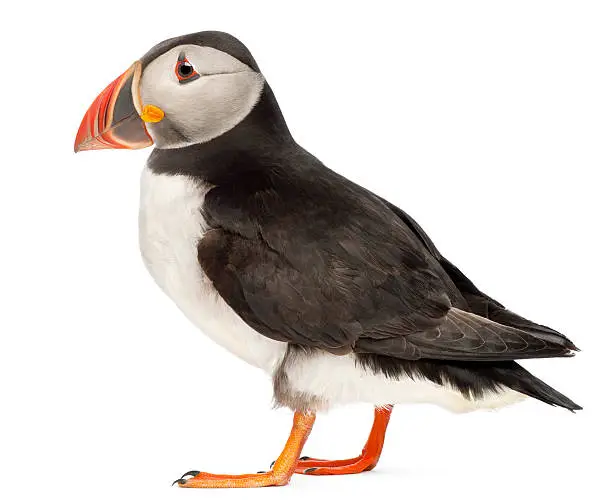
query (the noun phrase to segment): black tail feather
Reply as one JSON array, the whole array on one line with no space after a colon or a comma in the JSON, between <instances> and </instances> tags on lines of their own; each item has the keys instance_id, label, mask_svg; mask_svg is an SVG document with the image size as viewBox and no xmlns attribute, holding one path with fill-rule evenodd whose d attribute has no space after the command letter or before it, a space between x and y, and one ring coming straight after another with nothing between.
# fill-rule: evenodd
<instances>
[{"instance_id":1,"label":"black tail feather","mask_svg":"<svg viewBox=\"0 0 612 502\"><path fill-rule=\"evenodd\" d=\"M391 379L399 379L407 376L414 379L425 379L440 385L448 386L460 392L466 399L475 400L481 399L489 393L500 393L504 388L508 388L551 405L565 408L573 412L582 408L571 400L534 376L514 361L479 362L475 361L444 361L423 359L412 361L371 353L356 353L358 364L376 373L380 373Z\"/></svg>"},{"instance_id":2,"label":"black tail feather","mask_svg":"<svg viewBox=\"0 0 612 502\"><path fill-rule=\"evenodd\" d=\"M492 367L494 377L498 382L511 389L536 399L553 406L557 406L565 408L573 412L583 408L579 405L530 373L517 363L513 362L512 364Z\"/></svg>"}]
</instances>

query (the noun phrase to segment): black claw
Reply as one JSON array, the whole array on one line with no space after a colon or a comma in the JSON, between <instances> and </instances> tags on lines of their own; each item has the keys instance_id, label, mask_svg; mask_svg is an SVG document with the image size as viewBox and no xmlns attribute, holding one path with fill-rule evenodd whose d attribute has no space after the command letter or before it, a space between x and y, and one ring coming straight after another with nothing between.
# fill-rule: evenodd
<instances>
[{"instance_id":1,"label":"black claw","mask_svg":"<svg viewBox=\"0 0 612 502\"><path fill-rule=\"evenodd\" d=\"M310 460L311 457L307 456L303 456L298 459L301 461Z\"/></svg>"},{"instance_id":2,"label":"black claw","mask_svg":"<svg viewBox=\"0 0 612 502\"><path fill-rule=\"evenodd\" d=\"M258 474L266 473L268 471L257 471Z\"/></svg>"},{"instance_id":3,"label":"black claw","mask_svg":"<svg viewBox=\"0 0 612 502\"><path fill-rule=\"evenodd\" d=\"M273 467L276 461L277 460L273 461L272 462L270 465L270 469Z\"/></svg>"},{"instance_id":4,"label":"black claw","mask_svg":"<svg viewBox=\"0 0 612 502\"><path fill-rule=\"evenodd\" d=\"M173 482L171 486L175 486L173 485L177 483L181 485L185 484L187 480L183 478L187 476L193 476L191 477L197 476L200 472L201 471L197 471L193 470L194 471L189 471L184 474L178 479Z\"/></svg>"},{"instance_id":5,"label":"black claw","mask_svg":"<svg viewBox=\"0 0 612 502\"><path fill-rule=\"evenodd\" d=\"M315 467L310 467L312 468L308 468L304 470L304 473L309 473L314 471L318 469Z\"/></svg>"}]
</instances>

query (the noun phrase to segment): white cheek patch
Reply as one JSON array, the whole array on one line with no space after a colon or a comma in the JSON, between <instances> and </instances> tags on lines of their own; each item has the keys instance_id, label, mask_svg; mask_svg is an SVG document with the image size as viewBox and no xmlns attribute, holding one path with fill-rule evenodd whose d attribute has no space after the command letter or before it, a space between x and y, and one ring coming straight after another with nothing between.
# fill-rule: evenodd
<instances>
[{"instance_id":1,"label":"white cheek patch","mask_svg":"<svg viewBox=\"0 0 612 502\"><path fill-rule=\"evenodd\" d=\"M258 101L264 86L263 76L231 56L215 49L193 45L177 46L154 60L144 70L140 87L140 92L143 104L155 105L164 111L165 117L160 123L146 125L158 148L177 148L208 141L230 130L245 118ZM174 72L179 56L184 54L201 77L190 82L180 83Z\"/></svg>"}]
</instances>

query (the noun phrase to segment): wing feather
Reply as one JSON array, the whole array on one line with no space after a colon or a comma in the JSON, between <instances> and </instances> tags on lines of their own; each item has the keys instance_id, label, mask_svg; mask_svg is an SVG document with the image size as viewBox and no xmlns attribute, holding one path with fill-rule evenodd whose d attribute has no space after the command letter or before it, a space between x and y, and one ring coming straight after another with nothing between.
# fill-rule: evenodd
<instances>
[{"instance_id":1,"label":"wing feather","mask_svg":"<svg viewBox=\"0 0 612 502\"><path fill-rule=\"evenodd\" d=\"M516 328L503 325L477 315L454 308L451 308L443 321L438 327L418 333L409 333L384 339L369 338L367 335L357 341L355 348L357 352L377 353L410 360L422 358L444 360L453 360L476 361L480 360L497 361L532 358L567 356L572 355L571 348L565 346L561 337L554 341L544 339ZM397 332L397 326L393 329Z\"/></svg>"}]
</instances>

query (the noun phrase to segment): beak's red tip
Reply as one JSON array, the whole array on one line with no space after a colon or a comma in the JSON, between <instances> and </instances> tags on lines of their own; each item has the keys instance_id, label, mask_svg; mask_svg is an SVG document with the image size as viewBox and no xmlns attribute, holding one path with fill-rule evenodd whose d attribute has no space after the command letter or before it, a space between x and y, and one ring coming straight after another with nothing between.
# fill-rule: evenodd
<instances>
[{"instance_id":1,"label":"beak's red tip","mask_svg":"<svg viewBox=\"0 0 612 502\"><path fill-rule=\"evenodd\" d=\"M83 118L75 138L74 149L75 153L80 151L106 149L134 149L147 147L153 144L144 124L141 120L135 107L130 110L126 107L126 103L132 103L132 96L131 85L134 78L137 85L140 76L141 62L137 62L105 88L92 103ZM121 111L115 110L120 92L123 96L122 101Z\"/></svg>"},{"instance_id":2,"label":"beak's red tip","mask_svg":"<svg viewBox=\"0 0 612 502\"><path fill-rule=\"evenodd\" d=\"M74 148L75 153L80 151L113 148L126 148L122 145L112 141L112 138L105 138L104 136L109 125L106 120L110 102L114 92L123 75L121 75L105 88L98 96L90 106L82 120L75 139Z\"/></svg>"}]
</instances>

